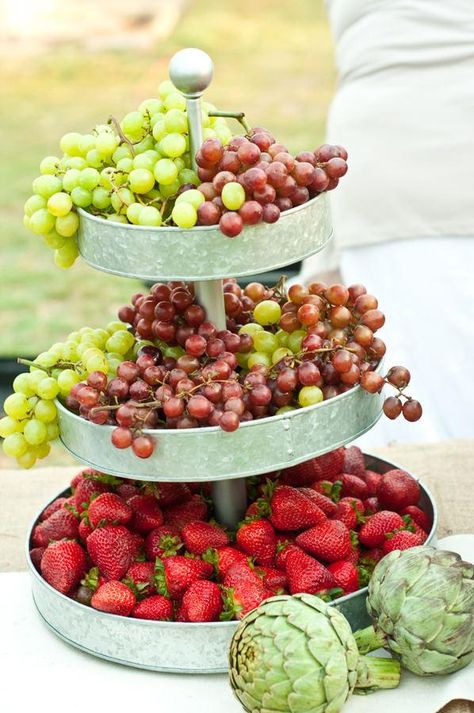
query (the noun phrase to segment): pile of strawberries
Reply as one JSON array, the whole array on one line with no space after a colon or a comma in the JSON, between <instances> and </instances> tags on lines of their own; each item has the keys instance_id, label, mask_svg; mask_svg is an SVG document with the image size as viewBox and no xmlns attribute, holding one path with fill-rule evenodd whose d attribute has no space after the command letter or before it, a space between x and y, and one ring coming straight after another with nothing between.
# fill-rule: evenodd
<instances>
[{"instance_id":1,"label":"pile of strawberries","mask_svg":"<svg viewBox=\"0 0 474 713\"><path fill-rule=\"evenodd\" d=\"M377 562L388 552L423 544L432 526L429 517L419 506L420 488L416 480L402 470L391 470L383 475L366 469L363 453L355 446L340 449L284 470L247 479L249 503L245 518L232 533L213 520L209 483L146 483L123 480L87 469L73 477L70 497L59 497L44 510L32 534L31 559L46 581L60 592L100 611L143 619L203 622L239 618L274 594L306 592L331 599L353 592L366 585Z\"/></svg>"}]
</instances>

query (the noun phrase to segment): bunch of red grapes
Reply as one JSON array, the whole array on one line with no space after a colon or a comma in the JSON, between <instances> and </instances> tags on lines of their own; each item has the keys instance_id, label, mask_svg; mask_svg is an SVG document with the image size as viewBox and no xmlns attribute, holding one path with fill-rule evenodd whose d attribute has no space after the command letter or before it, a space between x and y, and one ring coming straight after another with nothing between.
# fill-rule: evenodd
<instances>
[{"instance_id":1,"label":"bunch of red grapes","mask_svg":"<svg viewBox=\"0 0 474 713\"><path fill-rule=\"evenodd\" d=\"M253 129L248 137L242 135L234 136L226 147L215 137L204 141L196 155L199 179L203 182L198 187L206 199L198 209L198 225L219 225L220 229L227 237L236 237L242 230L244 225L254 225L260 222L275 223L279 218L281 212L304 203L322 192L334 189L347 170L347 152L342 146L325 144L314 151L304 151L293 157L285 146L277 142L268 130L258 127ZM227 184L232 185L226 190L227 196L222 192ZM236 190L231 190L234 184L238 184ZM238 190L239 184L244 190Z\"/></svg>"},{"instance_id":2,"label":"bunch of red grapes","mask_svg":"<svg viewBox=\"0 0 474 713\"><path fill-rule=\"evenodd\" d=\"M223 284L229 328L221 330L207 320L205 310L196 302L192 285L180 282L154 284L149 295L135 294L131 305L120 308L119 315L137 336L155 342L141 345L135 360L122 361L110 382L102 372L91 373L86 381L76 384L67 400L67 406L95 423L115 425L111 442L118 448L131 447L137 456L145 458L153 453L154 443L143 429L219 426L225 431L235 431L240 423L278 414L334 397L359 384L370 393L378 393L387 382L397 389L398 395L385 399L384 410L389 419L402 413L408 421L418 421L422 412L420 403L403 393L411 377L406 367L392 367L385 377L375 370L386 350L385 343L374 334L384 323L385 317L378 307L377 299L361 285L344 286L313 283L307 288L294 284L286 295L281 286L270 289L259 283L252 283L243 289L232 279ZM257 320L262 311L277 313L277 319L263 327ZM256 350L261 343L267 351L276 347L272 354ZM294 348L281 348L286 343Z\"/></svg>"}]
</instances>

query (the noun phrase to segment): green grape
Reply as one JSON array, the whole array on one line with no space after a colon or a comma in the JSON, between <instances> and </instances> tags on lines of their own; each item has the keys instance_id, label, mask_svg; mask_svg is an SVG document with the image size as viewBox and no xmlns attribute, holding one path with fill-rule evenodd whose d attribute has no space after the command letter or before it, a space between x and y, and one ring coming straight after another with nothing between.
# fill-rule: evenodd
<instances>
[{"instance_id":1,"label":"green grape","mask_svg":"<svg viewBox=\"0 0 474 713\"><path fill-rule=\"evenodd\" d=\"M86 157L89 152L94 149L95 145L95 136L92 134L85 134L81 136L81 137L78 143L79 149L82 156Z\"/></svg>"},{"instance_id":2,"label":"green grape","mask_svg":"<svg viewBox=\"0 0 474 713\"><path fill-rule=\"evenodd\" d=\"M55 224L55 228L58 233L64 237L72 237L77 231L79 227L79 219L78 215L74 212L70 212L68 215L61 217L56 218ZM53 228L50 228L50 230L44 232L49 232Z\"/></svg>"},{"instance_id":3,"label":"green grape","mask_svg":"<svg viewBox=\"0 0 474 713\"><path fill-rule=\"evenodd\" d=\"M30 410L30 405L26 396L21 393L13 393L6 398L3 405L3 409L7 415L16 420L20 420L26 417Z\"/></svg>"},{"instance_id":4,"label":"green grape","mask_svg":"<svg viewBox=\"0 0 474 713\"><path fill-rule=\"evenodd\" d=\"M266 325L276 324L281 319L281 309L278 303L272 300L263 300L256 305L253 312L254 320L258 323L265 326Z\"/></svg>"},{"instance_id":5,"label":"green grape","mask_svg":"<svg viewBox=\"0 0 474 713\"><path fill-rule=\"evenodd\" d=\"M301 330L296 330L289 335L288 342L288 346L295 354L301 350L301 346L302 340L306 337L307 333L305 330L299 329Z\"/></svg>"},{"instance_id":6,"label":"green grape","mask_svg":"<svg viewBox=\"0 0 474 713\"><path fill-rule=\"evenodd\" d=\"M123 322L116 320L114 320L109 322L106 326L106 330L108 335L111 335L119 331L126 331L127 329L127 324L126 326ZM151 344L153 344L152 341Z\"/></svg>"},{"instance_id":7,"label":"green grape","mask_svg":"<svg viewBox=\"0 0 474 713\"><path fill-rule=\"evenodd\" d=\"M96 168L92 167L87 167L80 172L79 181L79 186L86 190L91 191L98 186L100 179L100 173Z\"/></svg>"},{"instance_id":8,"label":"green grape","mask_svg":"<svg viewBox=\"0 0 474 713\"><path fill-rule=\"evenodd\" d=\"M60 158L54 156L47 156L41 161L40 166L40 174L49 174L54 175L58 171Z\"/></svg>"},{"instance_id":9,"label":"green grape","mask_svg":"<svg viewBox=\"0 0 474 713\"><path fill-rule=\"evenodd\" d=\"M198 186L201 182L196 173L196 172L189 168L185 168L180 171L179 176L179 180L181 184L191 183Z\"/></svg>"},{"instance_id":10,"label":"green grape","mask_svg":"<svg viewBox=\"0 0 474 713\"><path fill-rule=\"evenodd\" d=\"M108 208L111 204L111 196L109 191L105 187L99 186L93 190L92 195L92 205L96 208L100 210L104 210Z\"/></svg>"},{"instance_id":11,"label":"green grape","mask_svg":"<svg viewBox=\"0 0 474 713\"><path fill-rule=\"evenodd\" d=\"M164 108L168 111L172 109L177 109L183 111L186 109L186 101L183 95L179 92L175 90L175 91L168 93L165 97L163 103Z\"/></svg>"},{"instance_id":12,"label":"green grape","mask_svg":"<svg viewBox=\"0 0 474 713\"><path fill-rule=\"evenodd\" d=\"M263 326L254 322L249 323L241 326L239 330L239 334L248 334L252 336L252 337L258 332L263 331Z\"/></svg>"},{"instance_id":13,"label":"green grape","mask_svg":"<svg viewBox=\"0 0 474 713\"><path fill-rule=\"evenodd\" d=\"M93 330L92 335L93 339L101 349L105 347L106 342L109 337L109 333L106 329L98 328Z\"/></svg>"},{"instance_id":14,"label":"green grape","mask_svg":"<svg viewBox=\"0 0 474 713\"><path fill-rule=\"evenodd\" d=\"M135 340L133 336L130 332L126 331L118 331L111 335L107 341L106 346L107 351L112 352L116 352L121 355L125 354L133 345Z\"/></svg>"},{"instance_id":15,"label":"green grape","mask_svg":"<svg viewBox=\"0 0 474 713\"><path fill-rule=\"evenodd\" d=\"M62 152L71 156L79 156L81 153L80 143L81 144L82 135L76 132L71 132L66 134L62 137L60 141L60 147Z\"/></svg>"},{"instance_id":16,"label":"green grape","mask_svg":"<svg viewBox=\"0 0 474 713\"><path fill-rule=\"evenodd\" d=\"M227 209L234 211L238 210L242 206L246 199L245 190L243 186L237 182L233 181L224 185L221 195L222 202Z\"/></svg>"},{"instance_id":17,"label":"green grape","mask_svg":"<svg viewBox=\"0 0 474 713\"><path fill-rule=\"evenodd\" d=\"M275 415L284 415L282 414L288 413L295 410L295 407L288 405L281 407L276 411Z\"/></svg>"},{"instance_id":18,"label":"green grape","mask_svg":"<svg viewBox=\"0 0 474 713\"><path fill-rule=\"evenodd\" d=\"M104 157L108 157L112 155L118 144L118 140L116 136L109 132L105 132L99 134L96 138L95 143L95 147L99 154Z\"/></svg>"},{"instance_id":19,"label":"green grape","mask_svg":"<svg viewBox=\"0 0 474 713\"><path fill-rule=\"evenodd\" d=\"M54 399L58 395L59 391L59 387L57 381L51 377L46 377L39 383L36 389L36 392L41 399L48 399L46 400Z\"/></svg>"},{"instance_id":20,"label":"green grape","mask_svg":"<svg viewBox=\"0 0 474 713\"><path fill-rule=\"evenodd\" d=\"M303 407L313 405L323 401L323 393L319 387L315 386L303 386L298 395L298 403Z\"/></svg>"},{"instance_id":21,"label":"green grape","mask_svg":"<svg viewBox=\"0 0 474 713\"><path fill-rule=\"evenodd\" d=\"M211 124L211 119L209 116L208 111L206 111L201 105L201 124L203 128L203 130L209 128Z\"/></svg>"},{"instance_id":22,"label":"green grape","mask_svg":"<svg viewBox=\"0 0 474 713\"><path fill-rule=\"evenodd\" d=\"M122 171L125 173L129 173L133 170L134 166L134 162L132 158L130 157L124 157L117 162L116 166L118 171Z\"/></svg>"},{"instance_id":23,"label":"green grape","mask_svg":"<svg viewBox=\"0 0 474 713\"><path fill-rule=\"evenodd\" d=\"M270 367L272 364L270 355L264 352L254 352L249 355L247 364L249 369L256 364L265 365L263 366Z\"/></svg>"},{"instance_id":24,"label":"green grape","mask_svg":"<svg viewBox=\"0 0 474 713\"><path fill-rule=\"evenodd\" d=\"M156 98L150 98L143 100L139 107L139 111L143 113L147 112L151 115L155 114L162 111L163 107L163 103L160 99Z\"/></svg>"},{"instance_id":25,"label":"green grape","mask_svg":"<svg viewBox=\"0 0 474 713\"><path fill-rule=\"evenodd\" d=\"M135 193L141 194L146 193L153 188L155 181L153 173L146 169L135 169L129 173L129 179L130 189Z\"/></svg>"},{"instance_id":26,"label":"green grape","mask_svg":"<svg viewBox=\"0 0 474 713\"><path fill-rule=\"evenodd\" d=\"M275 334L278 340L281 347L287 347L288 343L289 333L282 329L279 329Z\"/></svg>"},{"instance_id":27,"label":"green grape","mask_svg":"<svg viewBox=\"0 0 474 713\"><path fill-rule=\"evenodd\" d=\"M169 184L165 185L160 183L160 193L163 198L167 198L175 195L178 191L181 185L179 181L176 180Z\"/></svg>"},{"instance_id":28,"label":"green grape","mask_svg":"<svg viewBox=\"0 0 474 713\"><path fill-rule=\"evenodd\" d=\"M29 383L32 390L36 393L39 383L44 379L45 373L43 370L35 369L28 374Z\"/></svg>"},{"instance_id":29,"label":"green grape","mask_svg":"<svg viewBox=\"0 0 474 713\"><path fill-rule=\"evenodd\" d=\"M92 192L89 190L87 190L80 186L76 186L71 192L71 197L72 201L76 206L80 207L85 208L91 205L92 201Z\"/></svg>"},{"instance_id":30,"label":"green grape","mask_svg":"<svg viewBox=\"0 0 474 713\"><path fill-rule=\"evenodd\" d=\"M19 433L14 433L7 436L3 442L3 450L6 455L12 457L19 457L23 455L28 449L28 444L23 434Z\"/></svg>"},{"instance_id":31,"label":"green grape","mask_svg":"<svg viewBox=\"0 0 474 713\"><path fill-rule=\"evenodd\" d=\"M34 414L37 420L43 423L47 423L51 422L55 420L57 416L57 410L55 405L52 400L48 400L40 399L37 403L34 409Z\"/></svg>"},{"instance_id":32,"label":"green grape","mask_svg":"<svg viewBox=\"0 0 474 713\"><path fill-rule=\"evenodd\" d=\"M81 175L81 171L74 169L68 169L63 177L63 189L68 192L71 193L73 189L79 185L79 179Z\"/></svg>"},{"instance_id":33,"label":"green grape","mask_svg":"<svg viewBox=\"0 0 474 713\"><path fill-rule=\"evenodd\" d=\"M16 393L20 393L24 394L27 398L31 396L35 393L31 387L28 373L19 373L15 378L13 382L13 389Z\"/></svg>"},{"instance_id":34,"label":"green grape","mask_svg":"<svg viewBox=\"0 0 474 713\"><path fill-rule=\"evenodd\" d=\"M187 133L188 129L188 124L187 117L184 111L181 111L177 109L172 109L168 111L164 117L164 123L167 133Z\"/></svg>"},{"instance_id":35,"label":"green grape","mask_svg":"<svg viewBox=\"0 0 474 713\"><path fill-rule=\"evenodd\" d=\"M77 346L75 342L69 341L64 344L63 353L63 359L68 362L73 362L78 360L77 350Z\"/></svg>"},{"instance_id":36,"label":"green grape","mask_svg":"<svg viewBox=\"0 0 474 713\"><path fill-rule=\"evenodd\" d=\"M133 224L138 224L138 218L140 213L143 208L143 205L139 203L131 203L127 208L126 214L129 221Z\"/></svg>"},{"instance_id":37,"label":"green grape","mask_svg":"<svg viewBox=\"0 0 474 713\"><path fill-rule=\"evenodd\" d=\"M57 422L52 422L47 424L47 435L48 441L52 441L57 439L59 436L59 427Z\"/></svg>"},{"instance_id":38,"label":"green grape","mask_svg":"<svg viewBox=\"0 0 474 713\"><path fill-rule=\"evenodd\" d=\"M57 354L51 350L47 350L49 351L42 352L35 358L34 363L41 367L43 367L47 369L54 366L58 362Z\"/></svg>"},{"instance_id":39,"label":"green grape","mask_svg":"<svg viewBox=\"0 0 474 713\"><path fill-rule=\"evenodd\" d=\"M66 242L67 238L61 236L54 230L46 235L42 236L44 243L49 247L53 249L58 249L64 246Z\"/></svg>"},{"instance_id":40,"label":"green grape","mask_svg":"<svg viewBox=\"0 0 474 713\"><path fill-rule=\"evenodd\" d=\"M95 371L100 371L106 373L108 372L108 364L107 359L103 353L93 355L85 361L84 365L88 373L91 373Z\"/></svg>"},{"instance_id":41,"label":"green grape","mask_svg":"<svg viewBox=\"0 0 474 713\"><path fill-rule=\"evenodd\" d=\"M24 435L25 439L29 445L38 445L47 439L47 429L45 424L41 421L35 418L33 418L26 423L24 430Z\"/></svg>"},{"instance_id":42,"label":"green grape","mask_svg":"<svg viewBox=\"0 0 474 713\"><path fill-rule=\"evenodd\" d=\"M58 387L59 387L61 395L66 396L69 394L73 386L81 380L78 373L71 369L66 369L61 371L57 378ZM46 403L51 403L50 401L46 401Z\"/></svg>"},{"instance_id":43,"label":"green grape","mask_svg":"<svg viewBox=\"0 0 474 713\"><path fill-rule=\"evenodd\" d=\"M144 168L152 172L155 165L159 158L158 152L154 150L149 150L137 155L133 160L133 168Z\"/></svg>"},{"instance_id":44,"label":"green grape","mask_svg":"<svg viewBox=\"0 0 474 713\"><path fill-rule=\"evenodd\" d=\"M147 134L141 141L134 145L134 149L136 154L142 153L148 150L154 149L154 140L152 135Z\"/></svg>"},{"instance_id":45,"label":"green grape","mask_svg":"<svg viewBox=\"0 0 474 713\"><path fill-rule=\"evenodd\" d=\"M162 185L169 185L173 184L176 180L178 175L178 169L172 160L164 158L157 161L154 167L154 178Z\"/></svg>"},{"instance_id":46,"label":"green grape","mask_svg":"<svg viewBox=\"0 0 474 713\"><path fill-rule=\"evenodd\" d=\"M116 164L124 158L132 158L132 155L129 146L125 144L122 144L117 147L112 155L112 161Z\"/></svg>"},{"instance_id":47,"label":"green grape","mask_svg":"<svg viewBox=\"0 0 474 713\"><path fill-rule=\"evenodd\" d=\"M232 139L233 135L230 129L226 126L218 126L214 128L216 135L219 139L223 145L227 145Z\"/></svg>"},{"instance_id":48,"label":"green grape","mask_svg":"<svg viewBox=\"0 0 474 713\"><path fill-rule=\"evenodd\" d=\"M86 336L92 334L93 334L94 330L92 327L81 327L78 331L78 332L80 336L81 340Z\"/></svg>"},{"instance_id":49,"label":"green grape","mask_svg":"<svg viewBox=\"0 0 474 713\"><path fill-rule=\"evenodd\" d=\"M30 412L34 409L39 400L40 399L36 396L30 396L32 397L28 397L28 403Z\"/></svg>"},{"instance_id":50,"label":"green grape","mask_svg":"<svg viewBox=\"0 0 474 713\"><path fill-rule=\"evenodd\" d=\"M138 219L138 224L144 226L156 227L161 225L162 221L162 216L158 209L152 206L143 207L139 214Z\"/></svg>"},{"instance_id":51,"label":"green grape","mask_svg":"<svg viewBox=\"0 0 474 713\"><path fill-rule=\"evenodd\" d=\"M195 189L190 189L182 193L177 197L175 205L182 203L189 203L197 210L202 203L204 203L205 199L204 195L199 190Z\"/></svg>"},{"instance_id":52,"label":"green grape","mask_svg":"<svg viewBox=\"0 0 474 713\"><path fill-rule=\"evenodd\" d=\"M132 111L125 115L121 122L121 127L124 133L128 135L133 138L142 133L144 127L145 121L143 114L139 111Z\"/></svg>"},{"instance_id":53,"label":"green grape","mask_svg":"<svg viewBox=\"0 0 474 713\"><path fill-rule=\"evenodd\" d=\"M38 210L46 207L47 202L46 199L39 195L34 194L25 202L24 207L24 211L27 216L31 216Z\"/></svg>"},{"instance_id":54,"label":"green grape","mask_svg":"<svg viewBox=\"0 0 474 713\"><path fill-rule=\"evenodd\" d=\"M236 355L237 361L240 367L243 369L247 370L248 368L248 360L251 354L247 353L237 353Z\"/></svg>"},{"instance_id":55,"label":"green grape","mask_svg":"<svg viewBox=\"0 0 474 713\"><path fill-rule=\"evenodd\" d=\"M165 136L167 132L164 120L160 118L154 125L152 131L153 138L158 142Z\"/></svg>"},{"instance_id":56,"label":"green grape","mask_svg":"<svg viewBox=\"0 0 474 713\"><path fill-rule=\"evenodd\" d=\"M16 458L17 463L21 468L26 469L33 467L36 462L36 457L35 453L33 449L27 449L24 453L17 457Z\"/></svg>"},{"instance_id":57,"label":"green grape","mask_svg":"<svg viewBox=\"0 0 474 713\"><path fill-rule=\"evenodd\" d=\"M58 217L66 216L72 208L72 203L71 196L67 193L63 192L59 192L54 194L48 199L47 206L48 210L53 216Z\"/></svg>"},{"instance_id":58,"label":"green grape","mask_svg":"<svg viewBox=\"0 0 474 713\"><path fill-rule=\"evenodd\" d=\"M84 344L84 348L81 352L80 357L81 357L81 361L85 364L88 360L94 356L102 356L102 350L97 347L93 342L89 342Z\"/></svg>"},{"instance_id":59,"label":"green grape","mask_svg":"<svg viewBox=\"0 0 474 713\"><path fill-rule=\"evenodd\" d=\"M186 150L187 146L185 137L181 134L177 133L169 133L160 140L160 149L162 153L169 157L173 158L181 156Z\"/></svg>"},{"instance_id":60,"label":"green grape","mask_svg":"<svg viewBox=\"0 0 474 713\"><path fill-rule=\"evenodd\" d=\"M179 172L183 170L185 167L185 163L183 157L178 157L174 159L173 158L173 162L177 168Z\"/></svg>"},{"instance_id":61,"label":"green grape","mask_svg":"<svg viewBox=\"0 0 474 713\"><path fill-rule=\"evenodd\" d=\"M74 238L69 238L62 247L55 251L54 260L56 265L61 268L66 269L72 266L79 254L77 244Z\"/></svg>"},{"instance_id":62,"label":"green grape","mask_svg":"<svg viewBox=\"0 0 474 713\"><path fill-rule=\"evenodd\" d=\"M289 349L284 347L280 347L273 352L272 357L272 363L274 364L278 363L282 359L288 356L293 356L293 352Z\"/></svg>"},{"instance_id":63,"label":"green grape","mask_svg":"<svg viewBox=\"0 0 474 713\"><path fill-rule=\"evenodd\" d=\"M112 222L127 223L128 223L126 216L120 214L114 213L106 216L106 219Z\"/></svg>"},{"instance_id":64,"label":"green grape","mask_svg":"<svg viewBox=\"0 0 474 713\"><path fill-rule=\"evenodd\" d=\"M257 352L264 352L271 355L278 349L278 341L276 337L272 333L265 331L256 332L253 338L254 347Z\"/></svg>"},{"instance_id":65,"label":"green grape","mask_svg":"<svg viewBox=\"0 0 474 713\"><path fill-rule=\"evenodd\" d=\"M108 355L107 359L108 363L108 373L111 375L115 376L117 372L118 367L122 361L122 359L118 359L114 357L109 357Z\"/></svg>"},{"instance_id":66,"label":"green grape","mask_svg":"<svg viewBox=\"0 0 474 713\"><path fill-rule=\"evenodd\" d=\"M79 343L81 339L81 334L78 332L80 331L74 331L69 334L67 338L67 341L71 341L74 342Z\"/></svg>"},{"instance_id":67,"label":"green grape","mask_svg":"<svg viewBox=\"0 0 474 713\"><path fill-rule=\"evenodd\" d=\"M190 228L197 224L197 210L189 203L185 202L181 202L174 205L172 212L172 219L177 226L181 228Z\"/></svg>"},{"instance_id":68,"label":"green grape","mask_svg":"<svg viewBox=\"0 0 474 713\"><path fill-rule=\"evenodd\" d=\"M169 80L164 80L159 84L158 91L159 95L163 100L167 96L172 93L176 93L176 88L173 83Z\"/></svg>"},{"instance_id":69,"label":"green grape","mask_svg":"<svg viewBox=\"0 0 474 713\"><path fill-rule=\"evenodd\" d=\"M211 128L204 128L203 131L203 141L210 138L216 138L217 134L215 130Z\"/></svg>"},{"instance_id":70,"label":"green grape","mask_svg":"<svg viewBox=\"0 0 474 713\"><path fill-rule=\"evenodd\" d=\"M185 350L182 347L178 346L167 346L163 351L163 353L165 357L177 359L185 354Z\"/></svg>"},{"instance_id":71,"label":"green grape","mask_svg":"<svg viewBox=\"0 0 474 713\"><path fill-rule=\"evenodd\" d=\"M75 169L80 171L87 167L87 162L84 158L80 157L73 157L65 160L64 165L65 168Z\"/></svg>"},{"instance_id":72,"label":"green grape","mask_svg":"<svg viewBox=\"0 0 474 713\"><path fill-rule=\"evenodd\" d=\"M104 161L103 158L97 149L94 148L87 152L86 158L87 164L91 167L98 169L102 167Z\"/></svg>"},{"instance_id":73,"label":"green grape","mask_svg":"<svg viewBox=\"0 0 474 713\"><path fill-rule=\"evenodd\" d=\"M134 194L130 190L126 188L122 187L111 195L111 202L112 206L116 212L121 211L124 206L127 206L134 202L135 198Z\"/></svg>"},{"instance_id":74,"label":"green grape","mask_svg":"<svg viewBox=\"0 0 474 713\"><path fill-rule=\"evenodd\" d=\"M20 422L10 416L6 416L0 419L0 438L5 438L10 435L21 431L21 426Z\"/></svg>"},{"instance_id":75,"label":"green grape","mask_svg":"<svg viewBox=\"0 0 474 713\"><path fill-rule=\"evenodd\" d=\"M46 208L41 208L34 213L29 219L29 227L35 234L42 235L49 233L55 226L55 220L54 216L50 214Z\"/></svg>"},{"instance_id":76,"label":"green grape","mask_svg":"<svg viewBox=\"0 0 474 713\"><path fill-rule=\"evenodd\" d=\"M51 448L48 442L44 440L44 442L34 447L32 450L36 457L39 459L45 458L50 452Z\"/></svg>"}]
</instances>

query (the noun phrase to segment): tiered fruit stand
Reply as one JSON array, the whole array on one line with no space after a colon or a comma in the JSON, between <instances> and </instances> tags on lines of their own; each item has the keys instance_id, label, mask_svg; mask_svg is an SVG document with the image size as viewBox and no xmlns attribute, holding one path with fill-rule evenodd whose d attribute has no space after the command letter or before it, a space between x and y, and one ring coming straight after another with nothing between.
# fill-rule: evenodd
<instances>
[{"instance_id":1,"label":"tiered fruit stand","mask_svg":"<svg viewBox=\"0 0 474 713\"><path fill-rule=\"evenodd\" d=\"M100 471L132 479L152 481L213 481L212 493L217 520L232 527L242 518L246 508L245 477L287 467L332 450L351 441L372 427L381 415L383 397L379 394L370 394L356 386L345 393L316 405L242 424L235 432L227 433L216 427L182 430L160 430L147 432L157 440L157 447L150 458L142 461L129 450L116 450L110 443L111 426L100 426L79 417L57 402L61 439L66 448L80 461ZM186 280L194 283L198 299L218 328L225 328L222 278L239 277L284 266L322 250L332 236L327 196L322 194L303 205L285 212L277 223L247 227L237 238L230 240L214 226L183 230L172 227L149 228L106 221L82 211L78 245L83 259L95 268L125 277L153 280ZM51 629L68 642L95 655L121 663L155 670L197 673L225 671L227 667L227 645L235 628L236 622L197 624L136 620L103 613L84 606L53 589L36 571L28 556L33 576L33 595L38 611ZM186 96L192 156L202 140L200 96L212 79L212 61L201 50L189 49L177 53L170 63L170 76L174 84ZM356 627L365 623L365 588L358 592L338 599L336 604ZM432 537L436 527L436 512L430 493L423 487L422 504L433 519ZM368 457L367 467L383 473L394 464Z\"/></svg>"}]
</instances>

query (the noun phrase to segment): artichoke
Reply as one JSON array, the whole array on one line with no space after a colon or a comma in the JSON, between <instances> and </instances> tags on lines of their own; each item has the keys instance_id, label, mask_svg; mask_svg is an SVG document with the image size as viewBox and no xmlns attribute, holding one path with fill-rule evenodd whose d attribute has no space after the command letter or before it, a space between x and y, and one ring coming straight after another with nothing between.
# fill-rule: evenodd
<instances>
[{"instance_id":1,"label":"artichoke","mask_svg":"<svg viewBox=\"0 0 474 713\"><path fill-rule=\"evenodd\" d=\"M382 646L388 647L406 668L418 675L448 674L463 668L474 659L474 566L461 560L458 554L425 546L421 546L402 551L393 551L382 559L376 566L368 588L367 607L375 625L356 633L355 637L360 650L364 653Z\"/></svg>"},{"instance_id":2,"label":"artichoke","mask_svg":"<svg viewBox=\"0 0 474 713\"><path fill-rule=\"evenodd\" d=\"M369 692L378 688L393 688L399 684L400 666L395 659L360 657L349 623L340 612L315 596L303 594L292 596L278 596L268 599L242 619L232 639L230 649L230 682L236 696L247 711L266 713L285 711L292 713L337 713L352 692Z\"/></svg>"}]
</instances>

